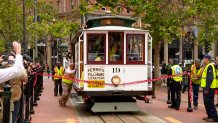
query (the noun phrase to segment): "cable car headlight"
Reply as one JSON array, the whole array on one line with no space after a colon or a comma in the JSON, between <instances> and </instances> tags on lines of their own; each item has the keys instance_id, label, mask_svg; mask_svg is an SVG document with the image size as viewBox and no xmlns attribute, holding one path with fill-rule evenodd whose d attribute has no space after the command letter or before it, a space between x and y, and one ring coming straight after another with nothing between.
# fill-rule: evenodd
<instances>
[{"instance_id":1,"label":"cable car headlight","mask_svg":"<svg viewBox=\"0 0 218 123\"><path fill-rule=\"evenodd\" d=\"M116 76L113 76L111 80L112 84L116 87L121 83L121 80L119 76L118 75L114 75Z\"/></svg>"}]
</instances>

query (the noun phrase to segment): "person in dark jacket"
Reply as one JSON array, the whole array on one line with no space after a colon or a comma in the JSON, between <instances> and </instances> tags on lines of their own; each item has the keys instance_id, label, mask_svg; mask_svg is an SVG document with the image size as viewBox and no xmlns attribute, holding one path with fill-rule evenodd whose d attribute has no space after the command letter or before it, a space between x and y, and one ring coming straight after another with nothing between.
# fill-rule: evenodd
<instances>
[{"instance_id":1,"label":"person in dark jacket","mask_svg":"<svg viewBox=\"0 0 218 123\"><path fill-rule=\"evenodd\" d=\"M171 93L170 90L171 80L169 77L167 80L167 93L168 91L167 95L168 93L167 104L171 104L171 96L170 98ZM173 63L173 59L170 58L169 60L169 64L167 66L167 73L169 76L169 71L170 71Z\"/></svg>"},{"instance_id":2,"label":"person in dark jacket","mask_svg":"<svg viewBox=\"0 0 218 123\"><path fill-rule=\"evenodd\" d=\"M183 71L181 67L179 66L179 62L177 58L173 59L173 65L169 71L168 75L172 75L170 87L171 95L171 105L167 107L172 108L178 110L180 109L181 97L181 84L183 80Z\"/></svg>"},{"instance_id":3,"label":"person in dark jacket","mask_svg":"<svg viewBox=\"0 0 218 123\"><path fill-rule=\"evenodd\" d=\"M161 74L162 76L166 76L167 74L167 66L164 62L162 65ZM167 86L167 79L162 79L162 86L165 87Z\"/></svg>"},{"instance_id":4,"label":"person in dark jacket","mask_svg":"<svg viewBox=\"0 0 218 123\"><path fill-rule=\"evenodd\" d=\"M204 103L207 115L208 116L202 119L206 121L207 122L218 122L218 118L217 111L214 104L214 98L215 90L217 86L216 81L216 73L215 69L214 64L210 62L211 58L211 56L209 55L205 55L203 59L203 64L204 62L205 67L202 74L201 82L201 86L203 89L203 93Z\"/></svg>"}]
</instances>

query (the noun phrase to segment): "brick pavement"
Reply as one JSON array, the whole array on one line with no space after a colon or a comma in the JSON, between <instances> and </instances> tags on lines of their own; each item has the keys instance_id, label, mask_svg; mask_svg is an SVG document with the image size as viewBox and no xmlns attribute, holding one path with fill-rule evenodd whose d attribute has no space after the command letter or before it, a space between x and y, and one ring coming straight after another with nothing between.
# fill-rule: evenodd
<instances>
[{"instance_id":1,"label":"brick pavement","mask_svg":"<svg viewBox=\"0 0 218 123\"><path fill-rule=\"evenodd\" d=\"M169 122L174 123L204 123L206 122L201 119L206 116L206 112L204 106L202 94L202 92L199 92L199 106L198 110L193 110L193 112L187 112L187 90L183 95L182 93L182 98L180 110L179 111L171 109L168 108L166 103L167 99L167 89L165 88L157 88L156 91L156 99L151 99L155 102L154 103L146 104L142 101L138 101L138 104L142 110L149 112L154 115ZM193 109L193 106L192 107ZM218 108L217 109L218 111Z\"/></svg>"},{"instance_id":2,"label":"brick pavement","mask_svg":"<svg viewBox=\"0 0 218 123\"><path fill-rule=\"evenodd\" d=\"M68 100L67 107L63 108L59 106L58 102L58 98L59 100L60 96L55 97L54 94L53 90L54 88L53 81L50 79L44 78L44 89L42 95L41 97L40 95L40 100L38 101L38 105L39 106L35 107L34 106L35 114L31 115L32 118L31 123L74 123L78 122L77 117L71 104Z\"/></svg>"}]
</instances>

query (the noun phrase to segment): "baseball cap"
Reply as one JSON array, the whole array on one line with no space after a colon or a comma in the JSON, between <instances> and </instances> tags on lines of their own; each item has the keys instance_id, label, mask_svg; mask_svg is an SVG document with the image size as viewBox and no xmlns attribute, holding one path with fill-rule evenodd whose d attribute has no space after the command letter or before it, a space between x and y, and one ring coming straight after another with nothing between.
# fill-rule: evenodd
<instances>
[{"instance_id":1,"label":"baseball cap","mask_svg":"<svg viewBox=\"0 0 218 123\"><path fill-rule=\"evenodd\" d=\"M204 55L203 59L204 58L211 59L211 56L209 55Z\"/></svg>"}]
</instances>

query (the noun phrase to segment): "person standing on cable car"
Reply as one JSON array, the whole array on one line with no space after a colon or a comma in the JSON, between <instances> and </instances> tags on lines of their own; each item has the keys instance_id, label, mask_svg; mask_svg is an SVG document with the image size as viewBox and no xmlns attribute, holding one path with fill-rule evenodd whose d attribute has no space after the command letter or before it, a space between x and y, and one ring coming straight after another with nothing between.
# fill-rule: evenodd
<instances>
[{"instance_id":1,"label":"person standing on cable car","mask_svg":"<svg viewBox=\"0 0 218 123\"><path fill-rule=\"evenodd\" d=\"M173 108L177 110L181 109L180 108L181 96L181 83L183 80L183 74L182 76L183 72L182 69L179 65L179 62L177 58L174 58L173 61L173 65L170 70L168 75L172 75L170 88L171 92L171 105L167 107L172 108Z\"/></svg>"}]
</instances>

